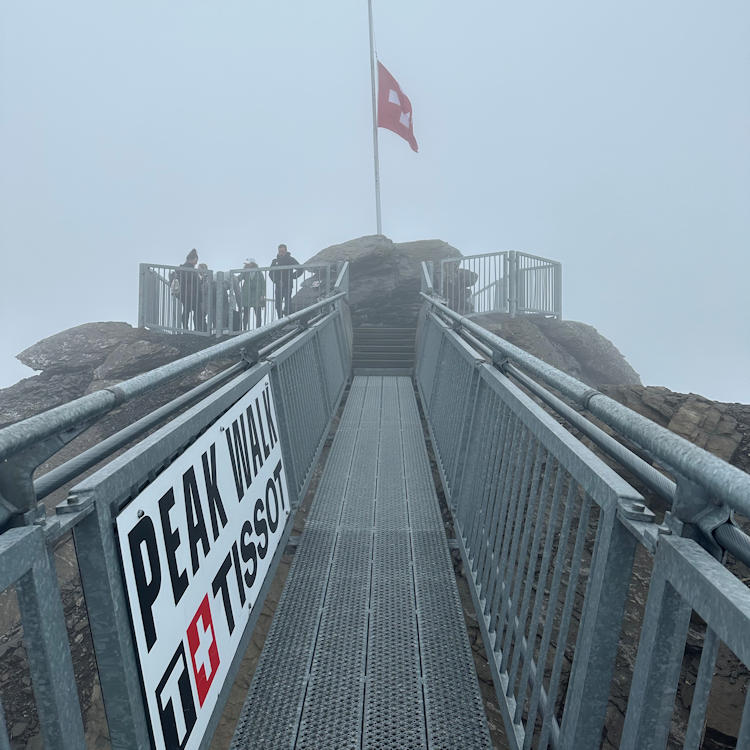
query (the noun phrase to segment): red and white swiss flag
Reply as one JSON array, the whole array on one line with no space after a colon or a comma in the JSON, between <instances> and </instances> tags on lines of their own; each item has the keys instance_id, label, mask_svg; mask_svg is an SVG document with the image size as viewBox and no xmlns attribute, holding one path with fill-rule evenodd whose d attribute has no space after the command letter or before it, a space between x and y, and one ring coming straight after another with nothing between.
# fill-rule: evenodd
<instances>
[{"instance_id":1,"label":"red and white swiss flag","mask_svg":"<svg viewBox=\"0 0 750 750\"><path fill-rule=\"evenodd\" d=\"M386 68L378 60L378 126L391 130L406 140L414 151L418 152L418 147L413 130L412 106L409 99L402 91L399 85Z\"/></svg>"},{"instance_id":2,"label":"red and white swiss flag","mask_svg":"<svg viewBox=\"0 0 750 750\"><path fill-rule=\"evenodd\" d=\"M187 630L187 636L194 674L200 704L202 707L220 663L220 659L214 629L208 596L206 594Z\"/></svg>"}]
</instances>

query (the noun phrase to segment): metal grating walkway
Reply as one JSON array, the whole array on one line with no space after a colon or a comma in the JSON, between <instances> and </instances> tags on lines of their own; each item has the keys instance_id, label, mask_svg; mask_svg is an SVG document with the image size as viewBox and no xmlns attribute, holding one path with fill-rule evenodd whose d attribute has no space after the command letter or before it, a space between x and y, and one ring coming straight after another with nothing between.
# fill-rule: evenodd
<instances>
[{"instance_id":1,"label":"metal grating walkway","mask_svg":"<svg viewBox=\"0 0 750 750\"><path fill-rule=\"evenodd\" d=\"M405 377L355 377L307 523L234 735L232 748L329 750L369 748L466 750L491 746L479 690L411 381Z\"/></svg>"}]
</instances>

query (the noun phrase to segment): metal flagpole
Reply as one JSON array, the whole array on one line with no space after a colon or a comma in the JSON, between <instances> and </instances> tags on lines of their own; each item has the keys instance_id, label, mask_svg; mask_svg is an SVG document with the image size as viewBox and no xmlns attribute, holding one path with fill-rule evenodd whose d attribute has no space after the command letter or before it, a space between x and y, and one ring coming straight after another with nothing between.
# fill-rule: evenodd
<instances>
[{"instance_id":1,"label":"metal flagpole","mask_svg":"<svg viewBox=\"0 0 750 750\"><path fill-rule=\"evenodd\" d=\"M381 210L380 197L379 162L378 147L377 116L376 84L375 79L375 61L374 38L372 6L372 0L368 0L369 26L370 50L371 75L372 95L373 129L374 164L375 182L376 209L377 231L378 236L382 234Z\"/></svg>"}]
</instances>

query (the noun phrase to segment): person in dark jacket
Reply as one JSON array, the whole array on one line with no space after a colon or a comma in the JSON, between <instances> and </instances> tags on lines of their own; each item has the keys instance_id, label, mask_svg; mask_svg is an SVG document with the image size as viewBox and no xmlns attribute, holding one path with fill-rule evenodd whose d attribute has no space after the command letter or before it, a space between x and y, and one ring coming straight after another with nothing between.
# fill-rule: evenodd
<instances>
[{"instance_id":1,"label":"person in dark jacket","mask_svg":"<svg viewBox=\"0 0 750 750\"><path fill-rule=\"evenodd\" d=\"M201 275L197 269L198 255L197 249L193 248L187 256L185 262L174 272L174 276L179 286L178 298L182 304L182 320L184 329L188 331L191 312L193 315L193 328L198 331L205 331L205 313L203 309L201 282Z\"/></svg>"},{"instance_id":2,"label":"person in dark jacket","mask_svg":"<svg viewBox=\"0 0 750 750\"><path fill-rule=\"evenodd\" d=\"M242 324L243 330L249 330L251 326L251 310L254 311L256 329L262 326L262 310L265 304L266 284L264 273L258 269L258 265L254 258L247 258L244 263L244 267L241 277L241 288L240 297L242 313Z\"/></svg>"},{"instance_id":3,"label":"person in dark jacket","mask_svg":"<svg viewBox=\"0 0 750 750\"><path fill-rule=\"evenodd\" d=\"M286 244L279 244L277 256L272 260L269 275L275 287L275 306L279 318L291 313L291 300L293 284L293 279L299 277L304 273L303 269L290 269L282 270L277 267L300 265L298 261L289 253Z\"/></svg>"}]
</instances>

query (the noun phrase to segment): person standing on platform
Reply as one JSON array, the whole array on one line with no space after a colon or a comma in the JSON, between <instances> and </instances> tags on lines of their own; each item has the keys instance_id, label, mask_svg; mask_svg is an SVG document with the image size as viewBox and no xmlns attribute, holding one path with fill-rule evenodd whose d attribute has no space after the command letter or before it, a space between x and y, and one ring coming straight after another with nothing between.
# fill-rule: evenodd
<instances>
[{"instance_id":1,"label":"person standing on platform","mask_svg":"<svg viewBox=\"0 0 750 750\"><path fill-rule=\"evenodd\" d=\"M170 274L171 287L174 295L178 298L182 305L182 326L184 330L189 330L191 312L193 315L193 329L197 331L205 330L205 321L200 290L200 273L196 268L199 256L197 251L194 247L187 256L186 261Z\"/></svg>"},{"instance_id":2,"label":"person standing on platform","mask_svg":"<svg viewBox=\"0 0 750 750\"><path fill-rule=\"evenodd\" d=\"M265 305L266 297L266 284L264 273L258 270L258 265L254 258L247 258L244 263L240 296L242 311L242 330L249 330L251 326L251 310L254 310L256 329L262 326L262 310Z\"/></svg>"},{"instance_id":3,"label":"person standing on platform","mask_svg":"<svg viewBox=\"0 0 750 750\"><path fill-rule=\"evenodd\" d=\"M277 255L270 264L272 268L269 273L275 288L275 307L279 318L291 313L291 302L293 283L293 279L299 277L304 273L303 269L282 269L278 267L300 265L298 261L289 253L286 245L282 243L278 247Z\"/></svg>"}]
</instances>

